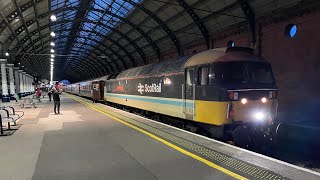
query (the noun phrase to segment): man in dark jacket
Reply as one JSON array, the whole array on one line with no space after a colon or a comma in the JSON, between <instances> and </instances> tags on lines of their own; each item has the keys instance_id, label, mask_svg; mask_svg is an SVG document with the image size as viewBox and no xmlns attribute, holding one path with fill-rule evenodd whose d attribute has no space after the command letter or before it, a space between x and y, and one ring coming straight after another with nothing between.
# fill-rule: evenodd
<instances>
[{"instance_id":1,"label":"man in dark jacket","mask_svg":"<svg viewBox=\"0 0 320 180\"><path fill-rule=\"evenodd\" d=\"M55 114L60 114L60 94L61 94L54 86L52 89L52 95L54 103L54 110Z\"/></svg>"},{"instance_id":2,"label":"man in dark jacket","mask_svg":"<svg viewBox=\"0 0 320 180\"><path fill-rule=\"evenodd\" d=\"M48 87L48 94L47 92L49 99L50 103L51 101L52 97L51 99L52 93L52 89L51 91Z\"/></svg>"}]
</instances>

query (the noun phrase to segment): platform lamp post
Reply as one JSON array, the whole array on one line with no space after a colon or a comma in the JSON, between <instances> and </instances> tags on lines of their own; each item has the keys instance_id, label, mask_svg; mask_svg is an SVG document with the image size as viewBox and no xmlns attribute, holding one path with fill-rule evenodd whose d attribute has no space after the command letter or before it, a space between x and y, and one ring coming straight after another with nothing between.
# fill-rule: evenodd
<instances>
[{"instance_id":1,"label":"platform lamp post","mask_svg":"<svg viewBox=\"0 0 320 180\"><path fill-rule=\"evenodd\" d=\"M2 86L2 102L10 102L10 96L8 92L8 88L6 71L6 64L7 60L5 59L0 59L1 68L1 72Z\"/></svg>"}]
</instances>

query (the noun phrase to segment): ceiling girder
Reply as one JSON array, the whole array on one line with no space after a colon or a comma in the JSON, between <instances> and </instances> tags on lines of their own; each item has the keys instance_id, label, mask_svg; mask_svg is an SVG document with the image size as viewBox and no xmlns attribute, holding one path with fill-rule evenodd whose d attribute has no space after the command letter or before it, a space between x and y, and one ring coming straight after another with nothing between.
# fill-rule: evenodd
<instances>
[{"instance_id":1,"label":"ceiling girder","mask_svg":"<svg viewBox=\"0 0 320 180\"><path fill-rule=\"evenodd\" d=\"M153 18L155 22L157 22L160 27L165 31L168 37L170 37L171 40L175 46L177 51L180 57L181 53L181 49L180 42L177 38L175 34L160 18L155 14L146 8L141 4L139 4L131 0L127 0L127 2L128 2L135 6L149 16Z\"/></svg>"},{"instance_id":2,"label":"ceiling girder","mask_svg":"<svg viewBox=\"0 0 320 180\"><path fill-rule=\"evenodd\" d=\"M80 64L80 66L78 63L78 67L79 66L85 67L88 66L90 70L90 74L92 71L96 71L96 72L100 77L105 75L103 70L102 69L97 67L95 63L91 61L88 61L87 59L83 61L82 61L84 65ZM74 72L77 70L75 69L73 72Z\"/></svg>"},{"instance_id":3,"label":"ceiling girder","mask_svg":"<svg viewBox=\"0 0 320 180\"><path fill-rule=\"evenodd\" d=\"M87 13L88 9L85 8L87 8L92 6L93 0L80 0L79 8L80 7L85 9L84 11L77 11L76 14L75 19L85 19L85 17ZM83 22L84 21L73 21L72 26L70 32L70 34L79 34L77 33L81 30L81 26ZM68 40L66 47L63 53L64 54L69 54L74 43L76 38L76 36L71 36ZM51 25L58 24L57 22L52 22ZM65 7L68 8L70 7ZM65 9L64 7L63 9ZM53 12L55 12L54 10Z\"/></svg>"},{"instance_id":4,"label":"ceiling girder","mask_svg":"<svg viewBox=\"0 0 320 180\"><path fill-rule=\"evenodd\" d=\"M94 41L98 43L99 45L100 43L106 48L112 52L113 54L117 56L117 57L122 63L125 69L127 69L127 67L124 59L115 51L110 47L105 45L106 44L102 44L101 42L97 41L96 40L91 38L86 38L92 41ZM105 55L106 55L111 58L112 58L110 54L106 54L106 52L101 49L100 48L88 43L85 42L82 44L87 45L93 48L94 48L99 51ZM118 66L118 65L117 63L116 65L119 71L122 69ZM82 49L84 48L80 47L78 48ZM117 61L113 59L116 63ZM90 56L90 54L87 55Z\"/></svg>"},{"instance_id":5,"label":"ceiling girder","mask_svg":"<svg viewBox=\"0 0 320 180\"><path fill-rule=\"evenodd\" d=\"M61 9L54 10L58 12L72 10L82 11L86 11L90 10L90 11L102 13L106 14L111 15L121 20L123 22L121 23L126 23L129 25L138 32L141 36L145 38L150 45L154 50L157 55L158 59L160 59L160 50L159 48L150 37L147 33L146 33L139 27L135 24L125 18L111 12L112 11L106 10L96 9L92 7L86 7L85 9L74 7L70 7ZM103 24L102 22L101 24Z\"/></svg>"},{"instance_id":6,"label":"ceiling girder","mask_svg":"<svg viewBox=\"0 0 320 180\"><path fill-rule=\"evenodd\" d=\"M108 25L104 24L103 23L90 20L85 20L81 19L83 20L62 20L54 22L56 23L64 23L76 21L87 22L95 24L98 24L106 28L108 28L112 30L114 32L118 34L125 39L126 39L127 42L134 47L141 57L144 63L146 64L147 62L144 52L139 48L137 44L131 40L128 36L124 34L115 28Z\"/></svg>"},{"instance_id":7,"label":"ceiling girder","mask_svg":"<svg viewBox=\"0 0 320 180\"><path fill-rule=\"evenodd\" d=\"M31 0L32 2L33 7L34 9L35 17L38 17L38 13L36 8L36 4L35 0ZM39 33L40 37L41 37L41 33L39 20L38 19L36 20L37 24L37 29ZM41 39L41 44L43 50L44 44L42 38L39 39Z\"/></svg>"},{"instance_id":8,"label":"ceiling girder","mask_svg":"<svg viewBox=\"0 0 320 180\"><path fill-rule=\"evenodd\" d=\"M18 14L20 17L23 24L23 28L25 31L27 36L31 37L29 32L28 27L26 24L26 23L21 10L19 6L18 5L16 0L12 0L18 12ZM34 47L34 43L33 45L31 38L29 40L32 45L33 50L35 49Z\"/></svg>"},{"instance_id":9,"label":"ceiling girder","mask_svg":"<svg viewBox=\"0 0 320 180\"><path fill-rule=\"evenodd\" d=\"M102 46L110 50L113 54L117 56L120 61L121 61L125 68L126 69L128 68L127 64L123 58L115 51L113 49L103 42L98 41L95 39L88 37L84 37L82 38L87 39L95 42L101 46ZM117 42L115 40L106 37L106 39L111 41L113 43L119 47L119 49L123 51L128 57L133 65L134 66L136 66L135 60L133 59L132 55ZM96 35L104 37L103 35L97 32L93 31L86 31L88 32L96 34ZM98 47L90 45L90 46L94 48L95 49L99 48ZM89 45L89 44L86 43L86 45ZM61 36L59 37L63 37L65 36ZM108 54L107 54L105 55L110 55ZM58 32L60 32L59 30Z\"/></svg>"},{"instance_id":10,"label":"ceiling girder","mask_svg":"<svg viewBox=\"0 0 320 180\"><path fill-rule=\"evenodd\" d=\"M199 17L195 12L188 4L185 0L176 0L180 5L189 15L196 24L198 27L206 43L207 49L210 49L209 32L205 26L204 24ZM200 1L202 0L198 0Z\"/></svg>"},{"instance_id":11,"label":"ceiling girder","mask_svg":"<svg viewBox=\"0 0 320 180\"><path fill-rule=\"evenodd\" d=\"M238 7L239 7L239 3L240 2L236 1L235 2L223 8L216 11L214 12L216 13L212 13L206 16L201 19L204 23L205 22L209 19L213 19L217 17L219 15L233 8ZM183 32L189 29L193 26L194 26L194 23L193 23L174 31L177 32ZM183 15L179 13L178 14L168 19L165 23L168 23L172 21L179 16ZM196 6L200 4L201 4L202 1L197 1L199 2L195 2L192 6ZM164 37L159 39L155 42L166 40L165 39L168 37ZM246 20L244 16L242 19L245 20ZM147 46L143 46L142 49L146 47ZM157 26L156 28L158 28Z\"/></svg>"},{"instance_id":12,"label":"ceiling girder","mask_svg":"<svg viewBox=\"0 0 320 180\"><path fill-rule=\"evenodd\" d=\"M15 38L20 46L22 47L25 52L26 52L25 48L21 42L20 41L16 34L10 25L8 20L7 19L3 14L4 13L0 12L0 16L3 18L6 23L6 25L9 29L13 35L14 36L10 36L8 39L14 38L13 39ZM7 45L4 43L5 46L9 46Z\"/></svg>"},{"instance_id":13,"label":"ceiling girder","mask_svg":"<svg viewBox=\"0 0 320 180\"><path fill-rule=\"evenodd\" d=\"M112 58L111 55L104 53L106 52L100 49L98 49L99 51L100 52L104 54L104 55L108 55L108 57ZM49 45L45 46L44 50L46 51L47 50L51 49L51 46L47 46ZM36 50L35 54L36 54L41 52L42 51L37 49L39 49L39 46ZM25 62L28 62L29 60L32 56L28 56L28 59L25 60ZM113 62L116 62L115 58L114 60L113 58ZM110 66L112 67L109 63L107 62L109 65ZM97 62L100 64L98 60ZM119 68L118 64L117 67ZM96 54L95 51L94 54ZM101 65L104 67L102 64Z\"/></svg>"}]
</instances>

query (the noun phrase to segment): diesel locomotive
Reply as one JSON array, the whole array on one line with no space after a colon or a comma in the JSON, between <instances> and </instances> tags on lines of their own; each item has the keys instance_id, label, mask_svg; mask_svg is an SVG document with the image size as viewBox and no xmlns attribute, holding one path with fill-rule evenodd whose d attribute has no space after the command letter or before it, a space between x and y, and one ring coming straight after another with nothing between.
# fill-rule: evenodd
<instances>
[{"instance_id":1,"label":"diesel locomotive","mask_svg":"<svg viewBox=\"0 0 320 180\"><path fill-rule=\"evenodd\" d=\"M232 139L238 144L247 144L252 141L253 137L260 137L264 139L270 139L270 129L277 112L277 95L278 89L273 74L271 66L264 58L255 56L252 49L239 47L230 47L207 50L199 53L157 63L129 69L124 71L117 75L110 76L100 79L72 84L67 87L67 92L88 97L93 95L89 93L97 83L102 101L140 110L156 116L160 116L171 117L185 126L193 126L202 129L208 135L215 138ZM256 143L262 142L259 138Z\"/></svg>"}]
</instances>

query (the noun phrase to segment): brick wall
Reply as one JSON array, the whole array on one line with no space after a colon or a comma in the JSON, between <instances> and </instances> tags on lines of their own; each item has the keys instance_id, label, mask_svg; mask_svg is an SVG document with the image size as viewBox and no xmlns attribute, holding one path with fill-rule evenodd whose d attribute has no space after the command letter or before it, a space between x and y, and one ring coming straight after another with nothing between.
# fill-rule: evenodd
<instances>
[{"instance_id":1,"label":"brick wall","mask_svg":"<svg viewBox=\"0 0 320 180\"><path fill-rule=\"evenodd\" d=\"M312 101L320 101L320 12L316 11L302 16L293 17L276 23L262 24L260 33L261 55L267 59L272 65L277 82L280 90L279 95L279 111L291 111L295 110L301 112L303 111L299 105L303 105ZM250 33L243 31L238 33L230 33L226 35L227 31L222 34L215 34L214 38L212 38L210 46L216 48L221 47L225 47L230 40L234 41L236 46L250 47ZM183 47L184 51L184 54L191 54L195 49L197 52L207 49L203 41L199 40ZM292 23L297 25L297 33L295 37L291 38L284 35L284 32L287 25ZM176 53L165 53L164 57L175 57Z\"/></svg>"},{"instance_id":2,"label":"brick wall","mask_svg":"<svg viewBox=\"0 0 320 180\"><path fill-rule=\"evenodd\" d=\"M298 17L294 17L288 20L263 26L261 30L261 55L270 61L273 67L274 72L276 76L278 85L280 90L279 95L279 110L281 111L292 110L293 108L300 107L299 105L319 99L320 99L319 93L320 85L320 48L319 44L320 40L320 12L314 12L309 14ZM285 28L289 23L296 24L298 30L296 36L292 38L283 36ZM298 108L297 111L301 111Z\"/></svg>"}]
</instances>

